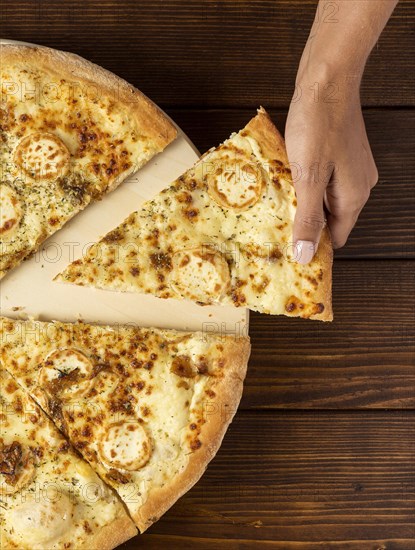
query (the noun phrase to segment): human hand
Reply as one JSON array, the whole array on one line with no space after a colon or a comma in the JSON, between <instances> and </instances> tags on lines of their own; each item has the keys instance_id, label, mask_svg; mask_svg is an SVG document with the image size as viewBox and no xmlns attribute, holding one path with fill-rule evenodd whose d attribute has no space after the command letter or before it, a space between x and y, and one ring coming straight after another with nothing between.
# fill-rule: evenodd
<instances>
[{"instance_id":1,"label":"human hand","mask_svg":"<svg viewBox=\"0 0 415 550\"><path fill-rule=\"evenodd\" d=\"M288 156L292 170L293 179L297 197L297 208L293 231L293 240L297 247L298 263L305 264L310 262L317 249L321 232L325 224L325 217L330 231L334 248L343 247L362 209L369 197L370 191L377 182L378 174L366 133L360 102L358 85L352 81L341 94L336 84L330 81L326 75L319 78L305 70L303 75L297 80L297 92L292 101L287 119L285 135Z\"/></svg>"}]
</instances>

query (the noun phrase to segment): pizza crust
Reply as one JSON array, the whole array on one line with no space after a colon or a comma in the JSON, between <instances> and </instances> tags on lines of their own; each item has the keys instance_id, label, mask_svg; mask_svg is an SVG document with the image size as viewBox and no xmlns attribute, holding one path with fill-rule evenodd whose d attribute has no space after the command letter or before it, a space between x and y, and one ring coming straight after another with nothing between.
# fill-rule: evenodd
<instances>
[{"instance_id":1,"label":"pizza crust","mask_svg":"<svg viewBox=\"0 0 415 550\"><path fill-rule=\"evenodd\" d=\"M242 129L216 148L211 150L181 176L88 250L87 254L71 263L55 280L116 291L148 293L160 298L189 299L201 304L218 304L246 307L259 312L328 321L332 319L331 288L332 251L328 229L324 229L318 251L311 263L303 266L295 261L295 252L292 241L292 229L297 203L283 139L262 107L256 116ZM261 199L244 211L221 205L209 193L209 178L220 177L228 181L236 160L240 167L239 159L245 160L245 165L255 161L260 175L264 172L266 180ZM199 271L192 266L190 251L200 248L202 244L224 255L229 270L228 285L224 281L214 281L211 269L206 269L200 261ZM119 243L136 242L140 252L131 252L127 261L115 252ZM231 198L238 197L239 189L234 190L225 182L222 190L230 188ZM248 199L244 189L253 190L244 183L240 197ZM187 256L188 260L177 263L171 258ZM237 188L238 176L234 180Z\"/></svg>"},{"instance_id":2,"label":"pizza crust","mask_svg":"<svg viewBox=\"0 0 415 550\"><path fill-rule=\"evenodd\" d=\"M138 531L134 526L129 517L115 519L112 523L105 526L86 540L85 545L85 550L112 550L131 538L137 535Z\"/></svg>"},{"instance_id":3,"label":"pizza crust","mask_svg":"<svg viewBox=\"0 0 415 550\"><path fill-rule=\"evenodd\" d=\"M257 141L261 148L265 157L272 159L281 159L289 169L289 164L284 140L272 121L267 112L261 107L258 111L258 115L246 125L245 130ZM323 274L323 281L319 285L314 297L315 300L324 304L324 309L322 313L313 314L309 318L314 320L333 321L332 298L332 274L333 251L330 232L326 225L322 232L317 252L314 259L322 266Z\"/></svg>"},{"instance_id":4,"label":"pizza crust","mask_svg":"<svg viewBox=\"0 0 415 550\"><path fill-rule=\"evenodd\" d=\"M286 151L285 142L282 136L273 123L270 117L263 107L260 107L257 112L257 116L251 119L245 127L244 130L249 132L250 135L258 142L265 157L269 159L279 159L289 168L289 163Z\"/></svg>"},{"instance_id":5,"label":"pizza crust","mask_svg":"<svg viewBox=\"0 0 415 550\"><path fill-rule=\"evenodd\" d=\"M202 447L191 454L186 468L172 483L165 487L151 491L147 502L141 507L139 512L132 516L141 533L147 529L165 513L177 500L194 486L204 473L209 463L214 457L219 449L224 436L236 412L242 395L243 383L245 378L250 351L249 338L245 338L238 342L226 342L223 354L231 368L226 370L225 376L220 379L214 379L207 388L215 392L215 398L210 402L218 413L211 416L203 427L200 436Z\"/></svg>"},{"instance_id":6,"label":"pizza crust","mask_svg":"<svg viewBox=\"0 0 415 550\"><path fill-rule=\"evenodd\" d=\"M0 57L2 64L15 61L28 64L33 63L41 70L51 74L55 73L56 78L69 78L76 82L81 82L86 85L99 86L105 96L110 97L116 104L131 105L129 110L139 126L144 129L147 135L158 148L162 149L170 143L177 136L177 130L173 124L150 99L133 86L121 78L101 67L75 54L45 47L7 44L0 44Z\"/></svg>"},{"instance_id":7,"label":"pizza crust","mask_svg":"<svg viewBox=\"0 0 415 550\"><path fill-rule=\"evenodd\" d=\"M112 327L96 325L49 323L34 321L18 321L2 318L0 330L3 339L6 343L1 354L5 367L51 417L59 429L63 430L69 441L78 447L75 432L66 432L65 423L61 421L62 408L53 408L38 383L39 368L50 354L50 347L78 346L83 349L101 349L99 365L103 365L106 350L120 355L138 342L146 343L145 355L137 356L134 371L144 366L139 364L151 358L159 343L170 342L172 350L165 368L159 372L161 378L140 375L138 380L146 382L141 387L137 386L137 395L142 395L142 402L149 411L145 415L151 414L152 405L145 401L145 395L140 393L150 381L162 391L158 393L159 403L164 390L163 385L156 382L165 380L167 372L172 381L170 388L176 387L197 375L197 379L190 395L183 397L176 393L173 401L171 411L161 411L167 415L180 415L184 403L187 413L176 426L181 458L180 467L172 470L166 463L162 468L171 474L160 481L149 482L148 490L144 491L145 497L136 504L121 490L125 481L117 485L118 480L107 476L112 470L112 464L108 466L98 459L88 460L97 474L119 493L137 527L143 532L197 482L218 450L228 426L236 412L241 396L250 350L249 337L236 337L152 329L140 329L137 333L129 327L117 334ZM200 371L193 362L192 349L196 357L203 357L205 364L199 364L205 369L213 369ZM188 357L190 371L179 361L175 366L174 359ZM113 402L108 417L104 417L105 426L112 426ZM154 427L150 416L149 425L150 433L160 425L156 415ZM96 442L102 441L99 431L88 435ZM58 404L59 392L55 387L53 403ZM130 365L134 361L127 351L126 364ZM140 478L130 479L139 489ZM88 461L84 451L95 447L82 447L81 453ZM93 408L101 403L90 398ZM17 369L18 362L27 366ZM54 336L53 327L59 330Z\"/></svg>"},{"instance_id":8,"label":"pizza crust","mask_svg":"<svg viewBox=\"0 0 415 550\"><path fill-rule=\"evenodd\" d=\"M1 475L0 494L0 505L2 509L0 520L0 530L1 548L7 549L26 548L64 548L69 540L79 549L94 550L110 550L137 534L137 530L120 499L99 478L58 430L51 420L2 364L0 370L0 401L3 409L7 414L0 415L0 454L7 473L12 473L16 476L11 486L16 489L11 493L3 490L6 476ZM38 498L46 493L50 498ZM71 485L78 489L68 489Z\"/></svg>"},{"instance_id":9,"label":"pizza crust","mask_svg":"<svg viewBox=\"0 0 415 550\"><path fill-rule=\"evenodd\" d=\"M325 321L333 321L332 296L332 273L333 251L331 238L329 228L325 227L322 232L316 256L316 260L321 264L324 275L324 279L321 284L320 284L315 296L317 301L324 303L325 307L324 311L319 314L314 314L309 318Z\"/></svg>"},{"instance_id":10,"label":"pizza crust","mask_svg":"<svg viewBox=\"0 0 415 550\"><path fill-rule=\"evenodd\" d=\"M69 199L57 207L56 192L51 200L52 208L48 203L48 209L39 207L42 216L38 217L38 210L33 210L37 223L24 228L22 234L16 236L16 243L6 244L0 258L0 279L29 256L37 251L41 244L88 205L113 190L129 176L138 170L156 154L161 152L177 135L177 128L163 112L143 94L127 82L106 70L74 54L43 47L8 44L0 44L0 66L7 72L9 66L25 67L39 71L42 80L45 76L50 85L62 82L71 86L73 90L83 89L81 95L85 94L87 105L79 108L83 118L85 114L101 114L101 106L95 113L93 102L88 95L88 90L99 90L99 96L103 98L131 122L130 131L122 137L138 134L137 146L134 140L127 146L129 163L113 176L108 175L108 179L101 177L96 187L91 186L91 191L84 189L82 197L77 204L68 209ZM65 129L65 124L76 109L70 100L62 100L63 104L61 108L63 118L53 131L53 138L58 130ZM28 119L35 123L41 120L43 108L36 108ZM74 158L77 162L84 158L88 159L93 166L95 157L88 152L85 157L76 154ZM101 140L114 138L114 130L110 127L106 134L102 132ZM64 174L64 170L59 176L51 180L56 186ZM35 96L35 100L29 102L31 108L39 103ZM48 211L52 210L52 226L48 220ZM24 89L22 85L15 93L21 95ZM37 132L25 136L23 140L33 137ZM30 86L29 93L39 93ZM17 168L19 157L14 159L14 163ZM20 98L15 105L24 103ZM37 235L30 234L34 227ZM33 174L27 178L30 183ZM28 78L33 79L29 72Z\"/></svg>"}]
</instances>

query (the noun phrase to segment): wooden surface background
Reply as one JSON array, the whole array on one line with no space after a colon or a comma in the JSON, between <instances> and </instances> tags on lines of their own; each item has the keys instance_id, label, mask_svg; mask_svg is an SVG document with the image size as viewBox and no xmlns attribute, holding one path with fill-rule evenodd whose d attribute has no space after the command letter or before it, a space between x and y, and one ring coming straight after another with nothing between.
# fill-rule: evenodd
<instances>
[{"instance_id":1,"label":"wooden surface background","mask_svg":"<svg viewBox=\"0 0 415 550\"><path fill-rule=\"evenodd\" d=\"M253 314L251 329L253 351L242 404L218 454L199 483L144 535L124 545L124 549L166 549L381 550L413 550L415 546L415 472L414 265L415 85L414 0L401 0L369 61L362 86L362 97L368 132L381 178L346 247L336 254L334 273L334 323L328 324ZM279 126L283 129L298 62L315 12L316 0L0 0L0 35L5 38L29 41L78 53L121 75L158 102L182 127L202 152L245 124L260 104L268 108ZM335 25L336 0L327 16Z\"/></svg>"}]
</instances>

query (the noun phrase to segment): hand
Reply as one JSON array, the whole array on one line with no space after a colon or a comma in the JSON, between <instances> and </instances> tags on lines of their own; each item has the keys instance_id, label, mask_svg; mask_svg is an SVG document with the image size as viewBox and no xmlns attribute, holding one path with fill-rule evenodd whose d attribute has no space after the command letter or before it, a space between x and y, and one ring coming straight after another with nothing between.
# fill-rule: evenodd
<instances>
[{"instance_id":1,"label":"hand","mask_svg":"<svg viewBox=\"0 0 415 550\"><path fill-rule=\"evenodd\" d=\"M297 198L297 211L294 222L293 239L297 246L298 257L297 261L302 264L310 262L317 248L321 232L325 224L324 205L334 248L342 247L346 242L349 235L378 178L378 174L367 136L360 103L358 84L354 83L347 86L339 87L325 75L320 79L308 74L297 79L297 92L292 101L289 111L285 134L288 157L290 162Z\"/></svg>"}]
</instances>

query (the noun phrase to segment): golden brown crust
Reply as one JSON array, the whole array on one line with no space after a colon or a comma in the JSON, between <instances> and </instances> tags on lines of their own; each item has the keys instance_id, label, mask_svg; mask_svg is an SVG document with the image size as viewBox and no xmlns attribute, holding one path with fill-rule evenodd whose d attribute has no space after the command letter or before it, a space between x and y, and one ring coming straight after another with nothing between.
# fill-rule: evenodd
<instances>
[{"instance_id":1,"label":"golden brown crust","mask_svg":"<svg viewBox=\"0 0 415 550\"><path fill-rule=\"evenodd\" d=\"M156 105L141 92L124 80L103 68L74 54L39 46L32 46L8 44L0 44L0 58L2 63L17 62L28 64L32 63L41 70L60 78L69 78L76 82L81 82L87 85L98 86L102 94L112 99L115 103L122 104L127 107L139 126L160 150L164 149L177 135L177 131L175 127Z\"/></svg>"},{"instance_id":2,"label":"golden brown crust","mask_svg":"<svg viewBox=\"0 0 415 550\"><path fill-rule=\"evenodd\" d=\"M168 337L190 339L199 342L199 338L211 338L214 346L221 345L220 354L222 366L211 374L202 375L200 393L195 405L195 414L202 422L196 436L197 448L191 451L195 439L190 427L188 434L193 436L192 440L185 439L186 447L182 448L188 459L182 472L171 479L162 487L150 488L146 501L136 507L127 501L131 516L142 532L158 519L170 506L197 482L218 450L224 435L236 411L241 397L250 351L249 337L217 336L204 336L200 333L176 333L176 331L159 331ZM23 358L30 352L36 357L45 356L50 350L48 345L44 346L43 340L48 338L48 327L60 328L59 333L63 337L65 330L70 328L71 342L78 342L82 337L84 328L90 326L81 324L44 323L37 321L16 321L1 317L3 337L12 347L9 354L6 348L7 362L12 359L13 350L19 347L18 342L22 342L24 349ZM28 347L23 328L27 323L30 334L39 334L39 344L43 353L39 356L34 346ZM115 541L122 537L123 528L113 527ZM32 387L33 395L41 407L45 405ZM111 330L109 327L94 325L105 330ZM53 338L53 347L59 344ZM103 536L98 542L107 540ZM208 349L211 341L207 341ZM130 528L128 536L132 536ZM28 374L26 381L31 379ZM93 543L99 545L93 538ZM91 466L96 469L92 461ZM91 543L91 548L96 548Z\"/></svg>"},{"instance_id":3,"label":"golden brown crust","mask_svg":"<svg viewBox=\"0 0 415 550\"><path fill-rule=\"evenodd\" d=\"M111 550L122 544L124 542L137 535L138 531L129 517L125 515L125 517L116 519L112 523L105 526L97 532L85 539L84 547L88 550Z\"/></svg>"},{"instance_id":4,"label":"golden brown crust","mask_svg":"<svg viewBox=\"0 0 415 550\"><path fill-rule=\"evenodd\" d=\"M323 229L315 259L321 266L323 275L323 280L318 287L315 296L316 301L324 304L324 309L322 313L313 315L309 318L324 321L333 321L332 298L332 273L333 251L330 233L328 227Z\"/></svg>"},{"instance_id":5,"label":"golden brown crust","mask_svg":"<svg viewBox=\"0 0 415 550\"><path fill-rule=\"evenodd\" d=\"M249 337L229 340L224 344L223 354L227 364L232 368L227 368L223 378L214 378L208 388L213 391L215 395L209 403L209 409L213 413L208 415L200 436L203 445L191 454L186 469L167 486L151 492L147 501L133 518L141 533L142 533L163 514L184 494L194 486L203 474L209 463L214 457L219 449L225 433L235 414L241 398L250 351Z\"/></svg>"},{"instance_id":6,"label":"golden brown crust","mask_svg":"<svg viewBox=\"0 0 415 550\"><path fill-rule=\"evenodd\" d=\"M295 191L291 178L284 140L263 108L243 129L217 148L210 150L213 158L207 157L206 176L202 159L153 200L167 213L161 221L152 214L152 201L144 204L142 210L132 214L118 227L102 239L103 249L98 244L90 249L87 255L69 265L65 271L57 275L55 280L119 291L151 293L162 298L187 298L200 303L213 303L231 304L236 307L247 307L261 312L328 321L332 319L331 280L332 250L328 228L324 228L316 256L308 266L300 266L292 255L292 227L296 205ZM149 217L157 235L162 234L163 238L153 240L154 246L167 249L167 241L175 255L181 247L187 253L193 248L197 248L197 240L208 238L222 249L233 239L242 252L243 268L231 263L231 278L236 284L227 285L226 292L208 292L206 285L196 286L203 278L189 263L174 262L171 268L173 284L160 286L158 275L159 266L151 262L148 270L145 260L151 253L146 243L136 256L137 276L132 277L125 260L117 258L110 243L115 235L120 242L129 238L141 240L149 229L147 222ZM209 177L213 179L222 174L222 166L211 172L212 159L224 160L231 154L233 168L238 157L246 159L247 151L260 164L267 166L269 188L270 198L277 198L274 202L262 201L262 213L266 214L256 221L257 214L236 215L234 208L225 208L223 204L212 197ZM267 239L271 233L274 241L281 240L273 250L255 257L266 259L267 254L271 252L270 261L260 264L266 276L260 276L258 266L250 262L249 251L258 245L258 234ZM188 227L187 212L181 205L184 196L192 205L192 245L188 244L189 239L183 228ZM278 202L282 217L276 216L282 223L273 227L268 221L274 213ZM190 294L179 287L189 288L189 272L199 293ZM171 241L169 223L179 230L177 240ZM102 268L100 257L103 251L108 256L107 269ZM285 280L281 291L278 285L278 274ZM257 274L258 282L251 283L246 274L253 280ZM212 216L206 217L199 212L211 212ZM206 198L200 189L209 189ZM229 228L234 223L234 231L231 236ZM226 232L222 232L221 224L226 225ZM243 225L243 230L238 234L238 226ZM183 283L180 269L183 265ZM140 273L148 275L146 281ZM184 192L180 197L178 189ZM145 212L145 226L142 221ZM250 237L254 241L246 243Z\"/></svg>"},{"instance_id":7,"label":"golden brown crust","mask_svg":"<svg viewBox=\"0 0 415 550\"><path fill-rule=\"evenodd\" d=\"M0 434L8 441L15 441L22 454L36 447L36 460L31 452L26 455L30 461L23 459L21 471L14 486L16 492L12 500L4 507L4 497L7 493L0 493L0 505L11 511L25 500L25 495L31 495L35 490L34 485L42 489L48 485L56 487L62 485L61 497L67 493L63 490L71 480L74 484L80 479L71 477L71 474L84 473L83 468L87 467L86 473L89 486L97 489L94 500L107 515L106 523L100 526L88 524L93 512L90 508L91 501L80 485L80 491L67 494L73 506L73 517L77 519L75 525L70 523L61 531L57 531L54 547L64 548L67 540L76 539L76 548L90 550L111 550L137 534L137 529L121 502L110 489L111 497L107 492L102 481L91 476L93 470L77 455L75 450L57 429L52 421L13 376L4 368L0 360L0 401L4 411L6 406L10 416L10 421L4 415L0 415ZM18 547L15 539L9 546L7 540L0 547L5 550ZM0 540L8 531L2 522L0 526ZM28 548L31 540L29 532L23 547ZM42 523L43 530L48 531L48 519ZM48 448L47 440L53 441L54 449ZM82 517L82 513L87 508L90 515ZM4 449L3 440L0 438L0 448ZM34 524L40 531L40 527L35 519ZM33 500L32 507L37 505Z\"/></svg>"},{"instance_id":8,"label":"golden brown crust","mask_svg":"<svg viewBox=\"0 0 415 550\"><path fill-rule=\"evenodd\" d=\"M289 168L289 164L284 140L272 121L265 109L261 107L258 111L257 116L250 121L244 129L258 142L263 154L267 158L281 160ZM314 296L316 301L324 304L324 309L322 313L310 315L310 319L328 321L333 321L332 300L332 265L333 253L330 233L327 226L323 230L316 255L314 261L320 264L323 272L323 281L321 281Z\"/></svg>"},{"instance_id":9,"label":"golden brown crust","mask_svg":"<svg viewBox=\"0 0 415 550\"><path fill-rule=\"evenodd\" d=\"M281 160L288 168L289 164L284 140L280 133L263 107L260 107L256 116L249 121L244 130L249 132L258 143L260 145L263 155L267 158Z\"/></svg>"},{"instance_id":10,"label":"golden brown crust","mask_svg":"<svg viewBox=\"0 0 415 550\"><path fill-rule=\"evenodd\" d=\"M135 124L137 129L148 145L151 152L151 156L162 151L177 135L176 127L161 111L158 107L143 94L127 82L106 70L74 54L44 47L9 44L0 44L0 66L16 63L29 67L35 67L41 72L45 73L58 82L62 79L73 82L75 86L94 90L98 89L101 96L110 99L114 105L121 107ZM2 265L0 269L0 280L23 260L36 251L46 238L60 229L62 225L84 208L87 204L82 204L66 217L63 223L52 228L48 226L47 231L41 232L34 245L2 257ZM141 160L115 177L101 193L101 196L113 190L132 173L142 167L145 161Z\"/></svg>"}]
</instances>

